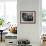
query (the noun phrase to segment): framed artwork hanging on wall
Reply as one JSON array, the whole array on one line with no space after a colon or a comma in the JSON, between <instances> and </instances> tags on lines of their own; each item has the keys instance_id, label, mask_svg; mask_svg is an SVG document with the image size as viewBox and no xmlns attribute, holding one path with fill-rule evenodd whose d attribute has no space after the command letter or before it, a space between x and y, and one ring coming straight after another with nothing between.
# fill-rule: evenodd
<instances>
[{"instance_id":1,"label":"framed artwork hanging on wall","mask_svg":"<svg viewBox=\"0 0 46 46\"><path fill-rule=\"evenodd\" d=\"M36 22L36 11L20 11L20 24L35 24Z\"/></svg>"}]
</instances>

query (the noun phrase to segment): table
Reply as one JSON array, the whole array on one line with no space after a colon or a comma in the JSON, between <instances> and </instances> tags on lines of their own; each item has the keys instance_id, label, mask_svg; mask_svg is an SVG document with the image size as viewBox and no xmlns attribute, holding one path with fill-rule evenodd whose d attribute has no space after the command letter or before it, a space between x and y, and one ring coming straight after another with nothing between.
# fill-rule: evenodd
<instances>
[{"instance_id":1,"label":"table","mask_svg":"<svg viewBox=\"0 0 46 46\"><path fill-rule=\"evenodd\" d=\"M3 30L0 30L1 34L1 43L2 41L2 34Z\"/></svg>"}]
</instances>

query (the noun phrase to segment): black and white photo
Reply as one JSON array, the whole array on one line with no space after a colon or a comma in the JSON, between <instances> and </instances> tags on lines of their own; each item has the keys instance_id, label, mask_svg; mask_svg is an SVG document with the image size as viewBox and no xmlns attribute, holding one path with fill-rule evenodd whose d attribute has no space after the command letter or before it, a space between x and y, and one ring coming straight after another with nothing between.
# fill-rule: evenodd
<instances>
[{"instance_id":1,"label":"black and white photo","mask_svg":"<svg viewBox=\"0 0 46 46\"><path fill-rule=\"evenodd\" d=\"M36 11L20 11L20 23L23 24L32 24L36 23Z\"/></svg>"}]
</instances>

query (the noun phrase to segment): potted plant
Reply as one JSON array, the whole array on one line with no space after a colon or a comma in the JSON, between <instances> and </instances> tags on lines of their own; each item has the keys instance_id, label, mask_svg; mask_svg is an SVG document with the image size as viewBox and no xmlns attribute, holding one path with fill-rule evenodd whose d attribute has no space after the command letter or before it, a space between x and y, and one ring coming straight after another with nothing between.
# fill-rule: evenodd
<instances>
[{"instance_id":1,"label":"potted plant","mask_svg":"<svg viewBox=\"0 0 46 46\"><path fill-rule=\"evenodd\" d=\"M5 21L4 20L3 18L0 18L0 27L2 27L3 26Z\"/></svg>"}]
</instances>

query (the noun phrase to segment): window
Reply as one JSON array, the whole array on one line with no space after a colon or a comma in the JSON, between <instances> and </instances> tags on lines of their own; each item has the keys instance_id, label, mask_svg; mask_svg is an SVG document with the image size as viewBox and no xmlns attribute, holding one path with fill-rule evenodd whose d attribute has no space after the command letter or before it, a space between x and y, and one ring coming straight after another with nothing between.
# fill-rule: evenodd
<instances>
[{"instance_id":1,"label":"window","mask_svg":"<svg viewBox=\"0 0 46 46\"><path fill-rule=\"evenodd\" d=\"M17 0L11 1L12 0L8 1L6 0L4 1L0 1L0 17L4 18L7 24L7 22L9 22L13 24L16 24L17 27Z\"/></svg>"},{"instance_id":2,"label":"window","mask_svg":"<svg viewBox=\"0 0 46 46\"><path fill-rule=\"evenodd\" d=\"M42 0L42 32L45 33L46 31L46 0Z\"/></svg>"},{"instance_id":3,"label":"window","mask_svg":"<svg viewBox=\"0 0 46 46\"><path fill-rule=\"evenodd\" d=\"M1 2L0 0L0 17L4 16L4 2Z\"/></svg>"},{"instance_id":4,"label":"window","mask_svg":"<svg viewBox=\"0 0 46 46\"><path fill-rule=\"evenodd\" d=\"M46 25L46 0L42 0L42 24L43 26Z\"/></svg>"}]
</instances>

